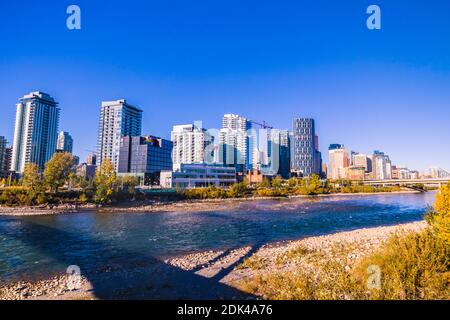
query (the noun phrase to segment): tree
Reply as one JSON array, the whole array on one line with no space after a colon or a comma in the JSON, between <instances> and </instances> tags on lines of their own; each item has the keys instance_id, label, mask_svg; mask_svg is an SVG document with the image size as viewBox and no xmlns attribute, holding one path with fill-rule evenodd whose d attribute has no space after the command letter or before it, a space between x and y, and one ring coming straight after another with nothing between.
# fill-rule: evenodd
<instances>
[{"instance_id":1,"label":"tree","mask_svg":"<svg viewBox=\"0 0 450 320\"><path fill-rule=\"evenodd\" d=\"M113 165L109 159L105 159L101 164L99 169L97 170L95 180L96 192L95 197L96 201L101 203L108 202L112 199L112 197L117 190L117 177Z\"/></svg>"},{"instance_id":2,"label":"tree","mask_svg":"<svg viewBox=\"0 0 450 320\"><path fill-rule=\"evenodd\" d=\"M245 196L247 192L247 185L244 183L243 182L239 183L233 184L228 192L230 197L233 198L237 198Z\"/></svg>"},{"instance_id":3,"label":"tree","mask_svg":"<svg viewBox=\"0 0 450 320\"><path fill-rule=\"evenodd\" d=\"M51 192L57 192L59 188L63 186L68 180L74 164L74 157L69 153L66 152L62 153L55 153L55 154L50 161L46 163L44 173L45 183L49 188Z\"/></svg>"},{"instance_id":4,"label":"tree","mask_svg":"<svg viewBox=\"0 0 450 320\"><path fill-rule=\"evenodd\" d=\"M437 194L435 203L433 207L427 217L427 220L432 227L435 231L437 236L445 243L450 246L450 183L445 186L441 187L440 192Z\"/></svg>"},{"instance_id":5,"label":"tree","mask_svg":"<svg viewBox=\"0 0 450 320\"><path fill-rule=\"evenodd\" d=\"M282 177L278 176L274 177L271 183L273 188L281 188L283 183L283 181Z\"/></svg>"},{"instance_id":6,"label":"tree","mask_svg":"<svg viewBox=\"0 0 450 320\"><path fill-rule=\"evenodd\" d=\"M34 202L37 198L41 198L39 202L45 202L45 187L44 182L40 173L40 167L35 164L31 163L25 165L24 170L21 181L22 185L27 188L27 194L29 202Z\"/></svg>"}]
</instances>

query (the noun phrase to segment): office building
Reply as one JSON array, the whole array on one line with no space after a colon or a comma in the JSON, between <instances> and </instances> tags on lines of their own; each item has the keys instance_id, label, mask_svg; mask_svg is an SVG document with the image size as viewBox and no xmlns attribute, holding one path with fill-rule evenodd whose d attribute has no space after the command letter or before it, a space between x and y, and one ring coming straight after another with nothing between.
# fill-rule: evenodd
<instances>
[{"instance_id":1,"label":"office building","mask_svg":"<svg viewBox=\"0 0 450 320\"><path fill-rule=\"evenodd\" d=\"M300 176L311 176L312 174L316 174L320 175L321 171L321 160L318 158L322 156L318 150L318 140L315 129L315 123L314 119L308 118L295 118L293 122L293 134L291 148L292 148L291 171Z\"/></svg>"},{"instance_id":2,"label":"office building","mask_svg":"<svg viewBox=\"0 0 450 320\"><path fill-rule=\"evenodd\" d=\"M357 153L353 152L352 155L351 163L353 166L360 167L364 167L367 174L368 173L372 171L372 162L370 157L369 157L365 154Z\"/></svg>"},{"instance_id":3,"label":"office building","mask_svg":"<svg viewBox=\"0 0 450 320\"><path fill-rule=\"evenodd\" d=\"M7 145L7 141L5 137L4 136L0 136L0 172L6 171L5 169L6 155ZM9 170L9 169L10 168L6 169Z\"/></svg>"},{"instance_id":4,"label":"office building","mask_svg":"<svg viewBox=\"0 0 450 320\"><path fill-rule=\"evenodd\" d=\"M366 170L364 166L360 166L354 165L346 168L346 179L359 181L364 180L365 180L365 176Z\"/></svg>"},{"instance_id":5,"label":"office building","mask_svg":"<svg viewBox=\"0 0 450 320\"><path fill-rule=\"evenodd\" d=\"M349 167L350 161L348 152L344 145L338 144L331 144L329 148L329 161L327 175L328 178L334 180L342 179L346 179L346 168Z\"/></svg>"},{"instance_id":6,"label":"office building","mask_svg":"<svg viewBox=\"0 0 450 320\"><path fill-rule=\"evenodd\" d=\"M87 157L86 163L89 165L91 165L96 166L97 162L97 157L95 153L91 153L93 154L89 154Z\"/></svg>"},{"instance_id":7,"label":"office building","mask_svg":"<svg viewBox=\"0 0 450 320\"><path fill-rule=\"evenodd\" d=\"M396 171L397 179L406 180L411 179L411 176L410 171L407 167L403 166L395 167L397 166L391 166L391 179L395 179L394 173L394 169Z\"/></svg>"},{"instance_id":8,"label":"office building","mask_svg":"<svg viewBox=\"0 0 450 320\"><path fill-rule=\"evenodd\" d=\"M72 153L73 151L73 140L71 136L68 132L62 131L61 131L58 136L57 141L57 151L61 152L65 152Z\"/></svg>"},{"instance_id":9,"label":"office building","mask_svg":"<svg viewBox=\"0 0 450 320\"><path fill-rule=\"evenodd\" d=\"M387 155L383 152L376 150L373 154L373 161L372 165L373 173L373 179L378 180L392 179L392 164L390 159L388 155Z\"/></svg>"},{"instance_id":10,"label":"office building","mask_svg":"<svg viewBox=\"0 0 450 320\"><path fill-rule=\"evenodd\" d=\"M266 175L273 175L271 176L279 175L286 179L288 179L290 175L290 147L289 130L283 130L273 129L268 132L269 137L268 142L268 149L267 153L268 157L268 165L261 167L261 171Z\"/></svg>"},{"instance_id":11,"label":"office building","mask_svg":"<svg viewBox=\"0 0 450 320\"><path fill-rule=\"evenodd\" d=\"M98 151L97 153L99 166L105 159L109 159L117 172L119 159L120 141L123 136L140 136L142 128L142 110L128 103L125 99L114 101L110 101L102 102L100 116L98 140Z\"/></svg>"},{"instance_id":12,"label":"office building","mask_svg":"<svg viewBox=\"0 0 450 320\"><path fill-rule=\"evenodd\" d=\"M82 177L86 179L93 179L95 176L97 167L95 165L91 165L86 163L83 163L76 166L76 175Z\"/></svg>"},{"instance_id":13,"label":"office building","mask_svg":"<svg viewBox=\"0 0 450 320\"><path fill-rule=\"evenodd\" d=\"M120 147L118 172L119 176L132 176L136 177L141 185L159 185L161 171L172 170L172 152L173 142L153 136L126 136L121 138Z\"/></svg>"},{"instance_id":14,"label":"office building","mask_svg":"<svg viewBox=\"0 0 450 320\"><path fill-rule=\"evenodd\" d=\"M178 164L174 166L174 171L162 171L160 177L160 183L163 188L179 188L184 189L213 186L211 185L218 187L229 187L237 182L236 175L236 171L235 167L231 167L214 164Z\"/></svg>"},{"instance_id":15,"label":"office building","mask_svg":"<svg viewBox=\"0 0 450 320\"><path fill-rule=\"evenodd\" d=\"M12 157L11 170L22 173L26 164L31 163L36 163L42 170L46 162L50 160L56 150L56 146L60 111L58 104L50 95L42 92L32 92L19 99L19 103L16 106L16 116Z\"/></svg>"},{"instance_id":16,"label":"office building","mask_svg":"<svg viewBox=\"0 0 450 320\"><path fill-rule=\"evenodd\" d=\"M446 178L450 177L450 175L448 172L441 168L437 167L430 167L429 170L429 174L431 178L436 179Z\"/></svg>"}]
</instances>

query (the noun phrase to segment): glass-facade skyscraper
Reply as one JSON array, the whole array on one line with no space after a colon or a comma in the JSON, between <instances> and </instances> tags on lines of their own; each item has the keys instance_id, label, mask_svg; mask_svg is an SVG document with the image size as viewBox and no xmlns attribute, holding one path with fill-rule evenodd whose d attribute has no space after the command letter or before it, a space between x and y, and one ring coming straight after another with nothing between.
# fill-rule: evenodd
<instances>
[{"instance_id":1,"label":"glass-facade skyscraper","mask_svg":"<svg viewBox=\"0 0 450 320\"><path fill-rule=\"evenodd\" d=\"M167 140L152 136L126 136L121 138L120 149L118 173L139 177L145 185L159 184L160 175L161 171L172 170L172 151L173 145L172 141Z\"/></svg>"},{"instance_id":2,"label":"glass-facade skyscraper","mask_svg":"<svg viewBox=\"0 0 450 320\"><path fill-rule=\"evenodd\" d=\"M318 139L316 135L315 122L313 118L294 118L293 123L293 129L291 145L292 150L291 155L292 156L291 163L291 172L298 174L300 176L310 176L313 174L321 175L321 155L318 149Z\"/></svg>"},{"instance_id":3,"label":"glass-facade skyscraper","mask_svg":"<svg viewBox=\"0 0 450 320\"><path fill-rule=\"evenodd\" d=\"M69 133L64 131L61 131L58 136L57 143L57 149L58 151L72 153L73 151L73 139Z\"/></svg>"},{"instance_id":4,"label":"glass-facade skyscraper","mask_svg":"<svg viewBox=\"0 0 450 320\"><path fill-rule=\"evenodd\" d=\"M49 94L39 92L32 92L19 99L19 103L16 106L16 116L12 157L11 170L22 173L26 164L31 163L37 164L42 170L46 162L50 160L56 149L60 110L57 103Z\"/></svg>"}]
</instances>

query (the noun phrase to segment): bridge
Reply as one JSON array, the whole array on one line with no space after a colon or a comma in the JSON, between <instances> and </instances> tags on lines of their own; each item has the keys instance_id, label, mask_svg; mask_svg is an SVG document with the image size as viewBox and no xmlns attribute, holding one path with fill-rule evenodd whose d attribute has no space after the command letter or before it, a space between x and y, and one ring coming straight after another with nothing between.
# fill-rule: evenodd
<instances>
[{"instance_id":1,"label":"bridge","mask_svg":"<svg viewBox=\"0 0 450 320\"><path fill-rule=\"evenodd\" d=\"M359 182L365 185L380 186L411 186L421 184L425 186L440 187L444 184L450 183L450 177L445 178L433 179L400 179L378 180L364 180Z\"/></svg>"}]
</instances>

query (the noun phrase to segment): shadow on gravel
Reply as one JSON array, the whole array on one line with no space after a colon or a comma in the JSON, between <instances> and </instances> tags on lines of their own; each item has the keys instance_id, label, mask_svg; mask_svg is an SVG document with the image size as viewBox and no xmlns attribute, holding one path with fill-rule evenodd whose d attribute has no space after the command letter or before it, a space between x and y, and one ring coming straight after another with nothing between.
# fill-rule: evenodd
<instances>
[{"instance_id":1,"label":"shadow on gravel","mask_svg":"<svg viewBox=\"0 0 450 320\"><path fill-rule=\"evenodd\" d=\"M124 250L119 254L130 258L124 261L111 260L111 254L107 251L108 245L105 241L100 241L91 238L87 240L84 234L82 240L76 233L71 233L21 219L22 224L29 229L29 236L19 238L23 243L34 248L55 260L63 266L76 265L80 267L82 275L86 277L93 286L93 294L100 299L231 299L254 299L258 297L246 294L219 281L238 263L258 249L254 248L238 261L226 269L222 269L218 274L211 278L204 277L194 274L196 270L188 271L169 265L153 257L134 252ZM98 251L86 257L75 257L69 252L63 252L52 247L52 242L58 239L70 243L78 243L92 247L106 248L102 251ZM96 263L92 264L91 259L95 259ZM90 244L86 241L96 242ZM98 269L99 264L102 268ZM96 265L95 269L92 265Z\"/></svg>"}]
</instances>

